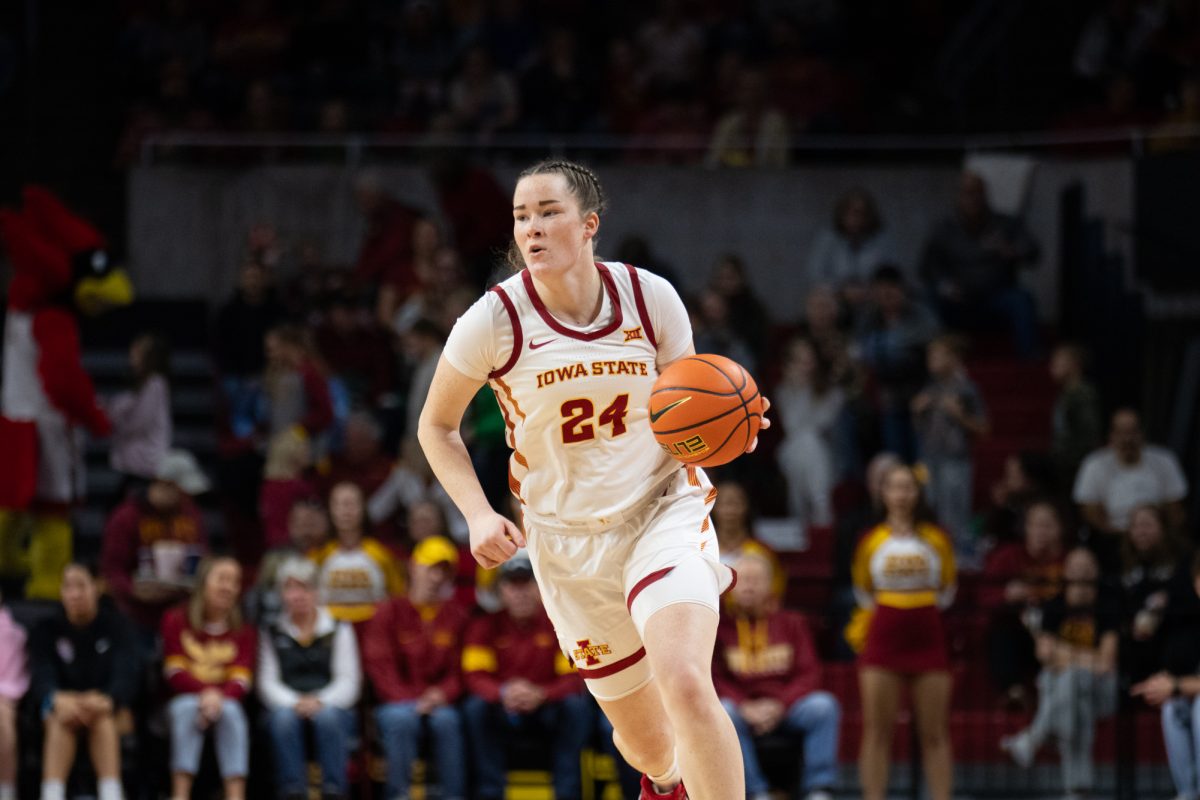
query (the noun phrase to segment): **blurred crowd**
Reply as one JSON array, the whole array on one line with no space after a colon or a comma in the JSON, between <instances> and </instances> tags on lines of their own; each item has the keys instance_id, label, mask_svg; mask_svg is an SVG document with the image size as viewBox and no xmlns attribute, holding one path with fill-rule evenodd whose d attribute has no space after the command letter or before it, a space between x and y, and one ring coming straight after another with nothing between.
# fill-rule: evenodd
<instances>
[{"instance_id":1,"label":"blurred crowd","mask_svg":"<svg viewBox=\"0 0 1200 800\"><path fill-rule=\"evenodd\" d=\"M417 756L444 798L500 798L513 741L551 741L550 771L559 800L581 797L579 754L584 747L613 748L574 668L592 657L587 645L560 653L524 557L491 572L476 568L466 549L467 527L414 443L416 421L449 328L494 276L494 252L507 244L507 197L488 172L459 164L439 182L438 210L407 207L371 172L359 177L355 194L367 231L354 265L324 264L318 241L285 241L267 219L247 230L237 288L215 313L212 343L219 445L214 464L172 446L169 351L161 336L141 335L129 347L133 384L108 404L116 423L110 461L123 480L119 503L108 515L98 564L74 563L63 574L62 601L26 634L0 610L0 800L12 800L15 731L44 733L40 797L55 800L69 790L81 731L102 800L116 800L124 789L184 798L204 775L206 736L226 798L244 798L252 757L281 798L309 796L308 760L320 764L318 787L329 798L346 796L361 770L357 754L374 750L386 757L386 798L407 798ZM1174 453L1146 442L1137 410L1112 408L1090 383L1087 349L1048 336L1019 274L1036 263L1039 246L1020 220L993 210L983 178L968 171L928 233L919 264L901 264L870 190L855 188L841 196L805 262L811 289L796 319L772 319L739 256L719 254L704 282L688 292L668 261L639 236L619 242L615 255L675 281L691 312L697 352L719 352L747 366L771 398L775 422L759 451L719 470L714 522L722 554L742 576L725 609L713 666L717 687L742 736L750 797L762 800L769 786L754 743L782 738L805 750L799 788L818 800L837 785L839 726L845 696L826 691L822 664L853 659L863 644L856 630L881 593L870 577L873 547L907 523L937 545L936 612L953 619L955 598L987 646L950 655L984 677L981 689L997 707L1029 715L1029 727L1003 742L1017 763L1030 764L1042 742L1058 741L1067 788L1089 789L1094 728L1128 691L1163 710L1164 734L1181 794L1197 771L1190 710L1200 695L1196 574L1183 506L1189 488ZM1053 433L1041 449L1012 453L994 486L977 479L977 457L997 421L973 373L996 363L1049 375L1054 391L1021 409ZM463 436L494 507L517 516L509 494L504 419L486 386L471 406ZM801 579L794 560L758 540L764 518L784 518L807 546ZM887 759L889 723L864 726L862 759ZM223 547L210 542L197 500L218 505L224 520ZM135 751L170 766L125 775ZM945 739L934 725L920 734L930 755ZM804 602L807 579L828 587L819 603ZM469 220L498 219L492 231ZM622 771L630 797L637 777Z\"/></svg>"},{"instance_id":2,"label":"blurred crowd","mask_svg":"<svg viewBox=\"0 0 1200 800\"><path fill-rule=\"evenodd\" d=\"M124 23L117 46L129 113L116 161L129 164L147 133L164 131L457 133L486 146L507 134L616 136L627 156L735 166L783 164L797 138L812 133L1121 128L1200 122L1200 46L1194 33L1200 23L1200 4L1193 0L1107 0L1008 14L1001 3L893 2L658 0L654 3L610 2L599 14L583 3L528 0L312 0L287 4L275 0L123 0ZM1004 48L1027 54L1018 64L1002 57ZM1189 146L1186 138L1161 142L1162 148Z\"/></svg>"}]
</instances>

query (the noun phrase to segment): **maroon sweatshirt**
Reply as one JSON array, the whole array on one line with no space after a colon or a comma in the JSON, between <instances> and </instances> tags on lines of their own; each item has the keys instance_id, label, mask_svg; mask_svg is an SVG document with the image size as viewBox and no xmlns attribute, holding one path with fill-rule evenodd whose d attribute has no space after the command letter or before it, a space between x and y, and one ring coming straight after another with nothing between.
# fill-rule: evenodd
<instances>
[{"instance_id":1,"label":"maroon sweatshirt","mask_svg":"<svg viewBox=\"0 0 1200 800\"><path fill-rule=\"evenodd\" d=\"M714 683L720 697L739 703L754 699L769 698L776 699L786 707L820 687L822 678L821 665L816 654L807 622L800 613L780 610L770 613L765 618L754 618L739 614L723 614L719 625L714 653Z\"/></svg>"},{"instance_id":2,"label":"maroon sweatshirt","mask_svg":"<svg viewBox=\"0 0 1200 800\"><path fill-rule=\"evenodd\" d=\"M490 702L499 702L501 686L516 678L526 679L543 690L548 701L560 700L583 689L582 679L559 649L552 624L544 612L521 624L502 611L474 620L468 627L464 638L463 667L467 690Z\"/></svg>"},{"instance_id":3,"label":"maroon sweatshirt","mask_svg":"<svg viewBox=\"0 0 1200 800\"><path fill-rule=\"evenodd\" d=\"M397 597L381 604L372 619L367 622L362 644L364 668L380 700L389 703L415 700L429 688L439 687L450 703L456 702L463 690L461 659L463 634L469 618L467 610L457 603L449 601L433 607L416 607L405 597Z\"/></svg>"}]
</instances>

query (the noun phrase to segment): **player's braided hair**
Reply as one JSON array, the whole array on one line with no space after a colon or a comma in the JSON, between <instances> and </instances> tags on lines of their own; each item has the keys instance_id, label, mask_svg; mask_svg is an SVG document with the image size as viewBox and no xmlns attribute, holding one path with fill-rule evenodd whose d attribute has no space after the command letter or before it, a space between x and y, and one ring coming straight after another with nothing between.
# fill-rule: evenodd
<instances>
[{"instance_id":1,"label":"player's braided hair","mask_svg":"<svg viewBox=\"0 0 1200 800\"><path fill-rule=\"evenodd\" d=\"M576 199L583 215L593 212L601 216L606 209L607 199L598 178L592 170L580 164L566 160L545 160L528 168L521 173L519 179L541 174L558 174L564 177L571 192Z\"/></svg>"},{"instance_id":2,"label":"player's braided hair","mask_svg":"<svg viewBox=\"0 0 1200 800\"><path fill-rule=\"evenodd\" d=\"M586 166L567 160L557 159L541 161L529 167L520 173L518 180L535 175L548 174L557 174L563 176L571 193L578 203L581 214L585 216L593 212L601 216L607 208L607 198L596 174ZM519 249L513 240L504 256L509 268L514 272L519 272L525 265ZM593 246L598 241L598 237L593 237Z\"/></svg>"}]
</instances>

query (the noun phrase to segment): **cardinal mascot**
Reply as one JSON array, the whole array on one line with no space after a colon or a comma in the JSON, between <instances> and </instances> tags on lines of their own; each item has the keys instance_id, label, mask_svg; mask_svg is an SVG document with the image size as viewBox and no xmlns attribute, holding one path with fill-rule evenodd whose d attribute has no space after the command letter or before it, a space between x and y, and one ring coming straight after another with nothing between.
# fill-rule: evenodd
<instances>
[{"instance_id":1,"label":"cardinal mascot","mask_svg":"<svg viewBox=\"0 0 1200 800\"><path fill-rule=\"evenodd\" d=\"M57 599L61 572L72 556L71 507L83 497L83 461L84 431L104 437L111 424L98 403L92 382L82 367L78 313L92 315L133 300L129 277L110 262L105 239L96 228L69 210L55 195L40 186L25 187L20 208L0 208L0 234L13 272L4 329L0 402L0 575L27 576L26 596Z\"/></svg>"}]
</instances>

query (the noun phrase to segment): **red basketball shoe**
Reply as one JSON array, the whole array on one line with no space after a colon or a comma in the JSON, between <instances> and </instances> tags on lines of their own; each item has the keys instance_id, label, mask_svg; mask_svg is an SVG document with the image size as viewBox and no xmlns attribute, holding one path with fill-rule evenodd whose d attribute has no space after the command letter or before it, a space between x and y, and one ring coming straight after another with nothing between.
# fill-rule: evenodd
<instances>
[{"instance_id":1,"label":"red basketball shoe","mask_svg":"<svg viewBox=\"0 0 1200 800\"><path fill-rule=\"evenodd\" d=\"M661 794L657 792L652 782L647 775L643 774L641 781L641 792L638 800L688 800L688 796L685 788L682 783L678 784L668 794Z\"/></svg>"}]
</instances>

